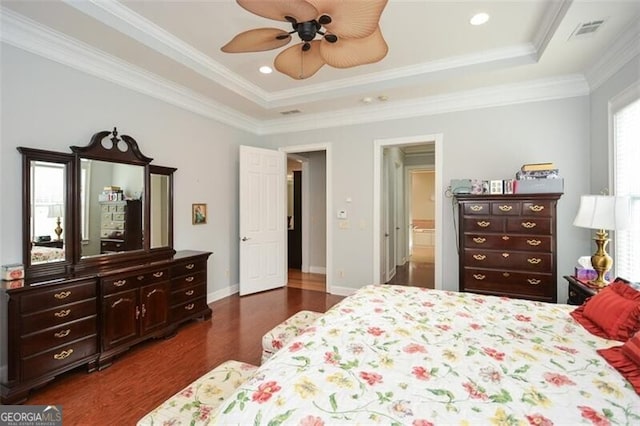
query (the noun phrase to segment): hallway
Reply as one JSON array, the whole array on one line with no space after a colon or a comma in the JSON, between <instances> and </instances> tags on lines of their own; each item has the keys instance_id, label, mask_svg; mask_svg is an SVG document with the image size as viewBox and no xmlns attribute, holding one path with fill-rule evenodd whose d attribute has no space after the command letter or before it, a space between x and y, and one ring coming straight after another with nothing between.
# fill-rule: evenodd
<instances>
[{"instance_id":1,"label":"hallway","mask_svg":"<svg viewBox=\"0 0 640 426\"><path fill-rule=\"evenodd\" d=\"M435 263L434 256L434 247L414 247L412 251L412 255L409 261L402 266L397 266L395 276L387 284L414 286L433 289L435 281L434 279L435 273L434 267Z\"/></svg>"}]
</instances>

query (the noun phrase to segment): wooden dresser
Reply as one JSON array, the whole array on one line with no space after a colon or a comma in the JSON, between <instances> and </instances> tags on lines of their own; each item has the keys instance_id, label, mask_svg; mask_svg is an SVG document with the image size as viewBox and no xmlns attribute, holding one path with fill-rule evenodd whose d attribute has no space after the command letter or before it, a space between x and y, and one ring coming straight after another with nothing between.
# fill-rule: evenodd
<instances>
[{"instance_id":1,"label":"wooden dresser","mask_svg":"<svg viewBox=\"0 0 640 426\"><path fill-rule=\"evenodd\" d=\"M556 205L562 194L515 194L511 195L457 195L459 227L459 290L478 293L551 302L557 302L556 221Z\"/></svg>"},{"instance_id":2,"label":"wooden dresser","mask_svg":"<svg viewBox=\"0 0 640 426\"><path fill-rule=\"evenodd\" d=\"M101 214L101 231L100 253L102 254L140 249L143 247L142 226L142 202L139 200L128 200L124 201L100 202Z\"/></svg>"},{"instance_id":3,"label":"wooden dresser","mask_svg":"<svg viewBox=\"0 0 640 426\"><path fill-rule=\"evenodd\" d=\"M171 259L104 271L91 275L47 281L30 282L22 288L2 289L2 311L6 312L7 340L1 344L7 349L8 365L1 386L2 404L18 403L25 400L30 390L50 381L63 372L84 365L91 371L109 366L115 356L124 352L134 345L147 339L174 335L179 324L190 319L211 317L211 310L206 303L207 285L207 260L211 252L179 251Z\"/></svg>"}]
</instances>

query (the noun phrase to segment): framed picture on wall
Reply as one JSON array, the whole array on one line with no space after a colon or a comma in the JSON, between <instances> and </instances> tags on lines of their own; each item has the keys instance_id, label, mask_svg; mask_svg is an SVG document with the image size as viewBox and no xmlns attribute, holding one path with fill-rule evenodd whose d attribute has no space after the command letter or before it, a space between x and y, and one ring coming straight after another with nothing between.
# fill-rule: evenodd
<instances>
[{"instance_id":1,"label":"framed picture on wall","mask_svg":"<svg viewBox=\"0 0 640 426\"><path fill-rule=\"evenodd\" d=\"M192 224L196 225L197 224L207 224L207 205L203 203L193 203L192 206Z\"/></svg>"}]
</instances>

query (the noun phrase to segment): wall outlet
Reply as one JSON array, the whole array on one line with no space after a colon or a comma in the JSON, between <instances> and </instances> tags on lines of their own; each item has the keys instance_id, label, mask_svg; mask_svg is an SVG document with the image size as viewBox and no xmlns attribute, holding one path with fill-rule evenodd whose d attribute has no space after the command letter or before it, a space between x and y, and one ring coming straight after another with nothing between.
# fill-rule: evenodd
<instances>
[{"instance_id":1,"label":"wall outlet","mask_svg":"<svg viewBox=\"0 0 640 426\"><path fill-rule=\"evenodd\" d=\"M339 271L338 269L338 275L340 278L344 278L344 270L340 269Z\"/></svg>"}]
</instances>

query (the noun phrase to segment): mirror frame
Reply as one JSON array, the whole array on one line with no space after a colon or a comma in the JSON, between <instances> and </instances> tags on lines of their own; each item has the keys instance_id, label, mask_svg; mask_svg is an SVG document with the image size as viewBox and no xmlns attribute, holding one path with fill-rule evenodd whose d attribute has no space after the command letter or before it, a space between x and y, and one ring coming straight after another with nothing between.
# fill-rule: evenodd
<instances>
[{"instance_id":1,"label":"mirror frame","mask_svg":"<svg viewBox=\"0 0 640 426\"><path fill-rule=\"evenodd\" d=\"M68 274L74 262L72 245L75 239L74 224L74 197L69 194L73 194L75 170L75 155L22 147L16 148L22 155L22 180L23 184L22 197L22 203L23 221L22 225L23 243L23 262L27 278L32 277L59 277ZM65 211L64 220L64 241L65 259L60 261L31 264L31 251L33 240L31 233L30 221L33 214L31 202L31 161L39 161L62 164L65 168L65 196L64 207Z\"/></svg>"},{"instance_id":2,"label":"mirror frame","mask_svg":"<svg viewBox=\"0 0 640 426\"><path fill-rule=\"evenodd\" d=\"M22 154L23 180L23 261L26 280L55 279L77 274L98 272L116 267L125 267L172 257L175 253L173 246L173 173L178 169L151 165L152 158L147 157L141 153L135 139L127 135L119 135L115 127L112 131L101 131L94 134L86 146L70 146L72 154L20 147L16 148ZM97 255L83 258L81 254L80 191L80 159L87 159L144 166L143 219L143 248L126 252ZM30 164L33 160L60 163L65 165L65 209L66 215L64 220L65 232L65 261L31 265L31 249L30 221L32 213L31 208L31 187ZM150 177L151 173L169 176L168 218L169 222L168 246L150 248L150 216L151 194ZM103 146L102 142L109 136L112 144L110 148ZM124 152L116 148L119 143L125 143L128 148Z\"/></svg>"}]
</instances>

